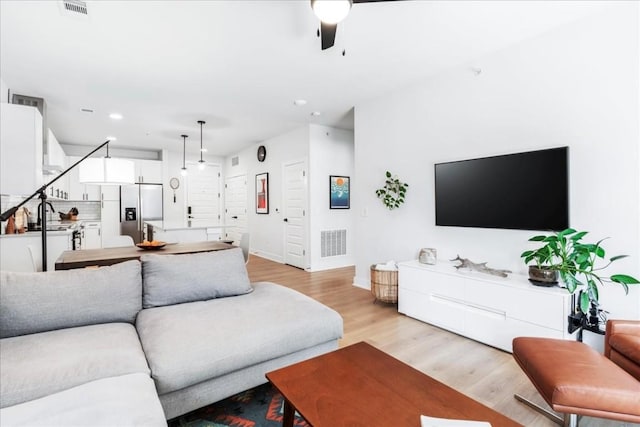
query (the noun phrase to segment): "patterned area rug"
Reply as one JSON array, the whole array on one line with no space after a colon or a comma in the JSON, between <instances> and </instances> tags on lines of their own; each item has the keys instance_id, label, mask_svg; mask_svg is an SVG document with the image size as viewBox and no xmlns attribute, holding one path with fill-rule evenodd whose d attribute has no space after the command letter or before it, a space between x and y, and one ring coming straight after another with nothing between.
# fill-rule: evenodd
<instances>
[{"instance_id":1,"label":"patterned area rug","mask_svg":"<svg viewBox=\"0 0 640 427\"><path fill-rule=\"evenodd\" d=\"M275 389L268 383L238 394L221 401L199 409L169 421L169 427L280 427L282 423L284 400L281 394ZM296 414L294 425L301 427L311 427L305 421Z\"/></svg>"}]
</instances>

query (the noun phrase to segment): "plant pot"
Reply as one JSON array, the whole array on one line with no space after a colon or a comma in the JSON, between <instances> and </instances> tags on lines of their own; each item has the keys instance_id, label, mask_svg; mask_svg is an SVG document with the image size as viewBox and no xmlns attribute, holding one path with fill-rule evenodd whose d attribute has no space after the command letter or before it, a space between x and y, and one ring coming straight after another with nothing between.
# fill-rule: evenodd
<instances>
[{"instance_id":1,"label":"plant pot","mask_svg":"<svg viewBox=\"0 0 640 427\"><path fill-rule=\"evenodd\" d=\"M558 272L555 270L553 270L546 266L541 267L533 266L529 266L528 272L529 276L529 280L535 285L540 286L554 286L558 281Z\"/></svg>"}]
</instances>

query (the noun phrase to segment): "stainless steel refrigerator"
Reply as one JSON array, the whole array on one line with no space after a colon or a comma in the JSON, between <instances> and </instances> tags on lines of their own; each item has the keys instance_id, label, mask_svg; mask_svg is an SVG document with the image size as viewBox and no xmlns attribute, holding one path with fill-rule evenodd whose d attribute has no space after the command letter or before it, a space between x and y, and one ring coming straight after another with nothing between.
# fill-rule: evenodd
<instances>
[{"instance_id":1,"label":"stainless steel refrigerator","mask_svg":"<svg viewBox=\"0 0 640 427\"><path fill-rule=\"evenodd\" d=\"M135 184L120 186L120 234L131 236L136 244L144 241L144 221L162 221L163 217L163 189L162 184Z\"/></svg>"}]
</instances>

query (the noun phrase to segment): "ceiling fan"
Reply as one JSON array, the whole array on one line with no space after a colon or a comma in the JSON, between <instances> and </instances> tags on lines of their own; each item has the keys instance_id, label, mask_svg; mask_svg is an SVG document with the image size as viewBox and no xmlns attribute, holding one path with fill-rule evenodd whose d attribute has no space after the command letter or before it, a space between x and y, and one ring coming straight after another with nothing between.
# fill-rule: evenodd
<instances>
[{"instance_id":1,"label":"ceiling fan","mask_svg":"<svg viewBox=\"0 0 640 427\"><path fill-rule=\"evenodd\" d=\"M321 48L324 50L334 46L337 27L337 24L343 20L348 14L351 8L354 3L367 3L387 1L397 1L395 0L310 0L312 8L315 14L320 20L319 36L321 39Z\"/></svg>"}]
</instances>

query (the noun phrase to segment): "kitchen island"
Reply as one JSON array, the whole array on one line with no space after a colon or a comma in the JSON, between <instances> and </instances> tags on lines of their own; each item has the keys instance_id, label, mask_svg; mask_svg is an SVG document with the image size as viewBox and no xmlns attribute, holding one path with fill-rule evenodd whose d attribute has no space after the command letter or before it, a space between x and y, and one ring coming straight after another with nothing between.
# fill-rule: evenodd
<instances>
[{"instance_id":1,"label":"kitchen island","mask_svg":"<svg viewBox=\"0 0 640 427\"><path fill-rule=\"evenodd\" d=\"M147 240L156 240L171 243L183 243L205 241L217 241L224 240L225 229L230 227L219 224L192 224L191 221L145 221Z\"/></svg>"}]
</instances>

